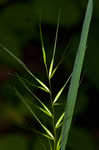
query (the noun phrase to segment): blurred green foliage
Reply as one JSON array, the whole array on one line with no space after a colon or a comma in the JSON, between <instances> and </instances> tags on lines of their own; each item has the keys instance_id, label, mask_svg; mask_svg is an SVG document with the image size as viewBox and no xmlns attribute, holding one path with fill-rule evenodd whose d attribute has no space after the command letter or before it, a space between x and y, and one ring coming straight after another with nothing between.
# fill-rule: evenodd
<instances>
[{"instance_id":1,"label":"blurred green foliage","mask_svg":"<svg viewBox=\"0 0 99 150\"><path fill-rule=\"evenodd\" d=\"M7 150L13 149L17 150L18 149L22 149L27 150L27 144L28 146L27 139L26 138L18 135L9 135L11 136L6 136L6 138L4 137L0 138L0 149Z\"/></svg>"}]
</instances>

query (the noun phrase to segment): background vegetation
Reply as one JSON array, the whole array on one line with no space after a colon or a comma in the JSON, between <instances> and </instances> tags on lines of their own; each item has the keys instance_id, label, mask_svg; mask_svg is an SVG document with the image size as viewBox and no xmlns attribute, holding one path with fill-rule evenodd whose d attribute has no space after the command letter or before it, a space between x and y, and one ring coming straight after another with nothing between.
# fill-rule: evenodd
<instances>
[{"instance_id":1,"label":"background vegetation","mask_svg":"<svg viewBox=\"0 0 99 150\"><path fill-rule=\"evenodd\" d=\"M61 87L72 71L72 69L78 44L86 8L87 0L75 0L77 1L69 0L55 0L51 1L45 0L39 1L41 0L19 0L21 1L15 0L16 1L8 0L0 0L0 42L8 48L17 56L22 59L27 66L31 69L31 71L44 81L46 81L46 75L43 62L40 38L39 24L41 19L42 32L46 49L47 57L48 62L50 63L54 42L57 21L59 9L61 8L61 17L59 31L56 54L55 63L59 62L60 56L64 55L64 59L57 72L55 77L52 81L53 89L53 94L58 91L58 87ZM36 121L32 117L24 106L16 96L13 90L13 87L16 86L26 98L26 100L31 100L31 96L27 92L17 80L14 73L18 72L25 78L29 80L31 85L31 79L15 60L10 57L2 51L0 51L0 149L5 150L19 149L26 150L30 150L35 149L42 150L47 142L44 138L36 133L32 128L38 129L40 128ZM98 30L99 18L99 2L96 0L94 3L94 13L91 25L88 42L85 61L84 62L84 66L81 78L81 80L77 102L76 111L73 120L71 132L69 138L68 149L73 150L83 149L90 150L99 150L99 128L98 112L99 83L99 78L98 80L99 72L98 67L99 63L98 54L99 56L98 47L99 47L98 36L99 28ZM60 99L63 105L59 109L59 114L62 110L65 102L68 89L68 85ZM48 98L41 91L31 87L36 93L40 97L44 99L44 102L48 104ZM43 115L38 112L39 115L41 115L42 119L49 124L48 120ZM45 143L41 142L44 141Z\"/></svg>"}]
</instances>

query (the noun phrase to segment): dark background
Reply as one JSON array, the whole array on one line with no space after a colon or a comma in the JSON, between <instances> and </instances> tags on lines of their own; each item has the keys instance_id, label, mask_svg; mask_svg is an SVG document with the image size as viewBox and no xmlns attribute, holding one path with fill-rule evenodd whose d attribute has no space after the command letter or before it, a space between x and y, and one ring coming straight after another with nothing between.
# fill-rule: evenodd
<instances>
[{"instance_id":1,"label":"dark background","mask_svg":"<svg viewBox=\"0 0 99 150\"><path fill-rule=\"evenodd\" d=\"M11 51L25 63L35 75L44 81L47 82L45 70L43 62L40 38L39 24L41 19L42 30L47 57L48 66L50 64L53 48L56 29L57 21L59 10L61 7L61 16L60 23L57 46L55 60L55 65L59 62L60 58L64 56L62 63L59 68L52 80L53 94L55 94L62 86L72 71L72 69L77 49L79 43L79 39L81 31L87 4L87 0L21 0L0 0L0 42ZM4 51L0 50L0 150L40 150L44 149L43 145L47 145L47 141L39 135L34 132L33 130L35 127L38 131L40 128L37 122L33 118L28 111L15 94L13 88L17 87L24 96L26 100L30 100L32 101L31 97L22 86L16 78L15 74L17 71L20 75L29 80L30 83L35 82L29 76L20 66L14 59L7 55ZM99 148L99 104L99 37L99 0L94 0L94 11L87 45L87 49L81 79L76 108L68 143L68 149L73 150L98 150ZM68 86L67 87L59 100L64 104L56 110L56 116L60 113L63 108L67 96ZM48 95L44 95L44 92L42 92L33 88L34 92L46 103L49 104ZM46 122L47 119L41 114L40 117ZM69 48L66 50L67 46Z\"/></svg>"}]
</instances>

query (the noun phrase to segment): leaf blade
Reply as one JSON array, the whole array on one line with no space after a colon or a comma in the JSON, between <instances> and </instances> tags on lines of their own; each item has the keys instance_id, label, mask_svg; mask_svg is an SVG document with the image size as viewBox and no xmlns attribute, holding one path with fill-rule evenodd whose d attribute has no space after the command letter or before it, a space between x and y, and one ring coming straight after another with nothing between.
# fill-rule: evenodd
<instances>
[{"instance_id":1,"label":"leaf blade","mask_svg":"<svg viewBox=\"0 0 99 150\"><path fill-rule=\"evenodd\" d=\"M27 73L29 73L29 75L31 75L42 87L43 85L43 89L44 87L50 94L50 91L48 87L34 75L27 67L23 62L10 51L5 47L1 44L0 45L0 49L2 49L7 53L13 58L24 68Z\"/></svg>"},{"instance_id":2,"label":"leaf blade","mask_svg":"<svg viewBox=\"0 0 99 150\"><path fill-rule=\"evenodd\" d=\"M60 150L61 146L61 136L60 136L57 143L56 150Z\"/></svg>"},{"instance_id":3,"label":"leaf blade","mask_svg":"<svg viewBox=\"0 0 99 150\"><path fill-rule=\"evenodd\" d=\"M43 102L31 91L25 83L20 77L17 73L17 77L22 84L33 97L40 103L49 115L51 117L52 117L52 113L51 112Z\"/></svg>"},{"instance_id":4,"label":"leaf blade","mask_svg":"<svg viewBox=\"0 0 99 150\"><path fill-rule=\"evenodd\" d=\"M50 135L50 138L54 140L54 136L53 135L49 130L49 129L46 128L45 125L43 125L37 116L33 111L30 106L26 103L22 95L18 92L16 88L15 89L16 94L24 104L26 107L30 112L36 120L42 127L46 132L48 135L49 137Z\"/></svg>"},{"instance_id":5,"label":"leaf blade","mask_svg":"<svg viewBox=\"0 0 99 150\"><path fill-rule=\"evenodd\" d=\"M22 77L21 77L23 81L24 81L29 85L36 88L40 89L48 93L49 93L46 89L41 86L39 86L35 84L30 82L26 79Z\"/></svg>"},{"instance_id":6,"label":"leaf blade","mask_svg":"<svg viewBox=\"0 0 99 150\"><path fill-rule=\"evenodd\" d=\"M59 91L56 96L53 102L53 105L57 102L63 91L70 79L72 74L71 74L63 86Z\"/></svg>"},{"instance_id":7,"label":"leaf blade","mask_svg":"<svg viewBox=\"0 0 99 150\"><path fill-rule=\"evenodd\" d=\"M41 25L40 26L40 35L42 48L43 60L46 70L47 74L48 74L47 64L46 59L46 54L44 46L43 38L42 34Z\"/></svg>"},{"instance_id":8,"label":"leaf blade","mask_svg":"<svg viewBox=\"0 0 99 150\"><path fill-rule=\"evenodd\" d=\"M56 32L55 40L54 44L54 48L51 62L49 70L49 79L51 79L51 75L53 70L54 60L56 50L56 46L58 37L59 23L60 19L60 13L59 11L58 20Z\"/></svg>"},{"instance_id":9,"label":"leaf blade","mask_svg":"<svg viewBox=\"0 0 99 150\"><path fill-rule=\"evenodd\" d=\"M87 7L86 13L83 25L81 36L80 43L78 49L77 55L75 61L73 70L72 75L70 86L67 98L67 101L65 109L64 124L63 123L62 133L61 150L65 150L65 149L67 142L70 128L73 114L75 106L76 100L77 95L78 91L80 76L81 72L84 59L85 52L86 48L86 44L88 36L89 29L92 16L93 8L93 0L89 0Z\"/></svg>"},{"instance_id":10,"label":"leaf blade","mask_svg":"<svg viewBox=\"0 0 99 150\"><path fill-rule=\"evenodd\" d=\"M72 40L70 40L68 45L66 47L62 55L60 60L56 66L53 70L51 75L50 76L50 80L52 78L57 70L64 59L65 57L65 53L68 57L68 55L70 51L68 53L67 50L69 49L71 44ZM67 52L67 55L66 53Z\"/></svg>"},{"instance_id":11,"label":"leaf blade","mask_svg":"<svg viewBox=\"0 0 99 150\"><path fill-rule=\"evenodd\" d=\"M65 113L62 113L62 114L58 120L55 126L55 130L56 129L60 127L60 123L61 123L64 117Z\"/></svg>"}]
</instances>

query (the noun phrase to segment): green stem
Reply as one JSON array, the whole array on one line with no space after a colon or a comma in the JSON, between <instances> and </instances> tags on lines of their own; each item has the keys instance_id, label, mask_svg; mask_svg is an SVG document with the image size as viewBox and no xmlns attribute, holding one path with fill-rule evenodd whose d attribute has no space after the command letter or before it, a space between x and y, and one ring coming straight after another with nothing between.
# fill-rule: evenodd
<instances>
[{"instance_id":1,"label":"green stem","mask_svg":"<svg viewBox=\"0 0 99 150\"><path fill-rule=\"evenodd\" d=\"M54 148L52 149L56 150L56 136L55 123L55 114L54 107L52 99L52 93L51 82L49 78L49 83L51 94L50 92L50 97L52 109L52 115L53 113L52 122L53 126L54 138L55 138L54 141Z\"/></svg>"}]
</instances>

